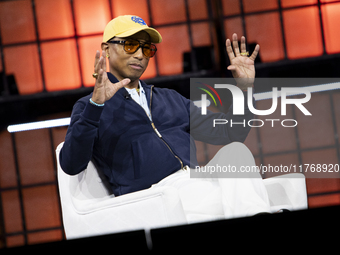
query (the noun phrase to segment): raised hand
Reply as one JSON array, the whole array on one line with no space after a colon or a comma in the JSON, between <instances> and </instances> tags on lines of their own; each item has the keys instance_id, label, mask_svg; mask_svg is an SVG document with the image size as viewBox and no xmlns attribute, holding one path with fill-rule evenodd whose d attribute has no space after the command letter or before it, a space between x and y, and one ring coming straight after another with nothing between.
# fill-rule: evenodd
<instances>
[{"instance_id":1,"label":"raised hand","mask_svg":"<svg viewBox=\"0 0 340 255\"><path fill-rule=\"evenodd\" d=\"M111 83L109 79L108 78L106 70L106 64L105 51L102 51L102 56L100 56L100 52L98 51L97 50L95 57L94 69L94 73L98 75L97 76L92 97L92 101L98 104L103 104L108 100L113 97L114 94L121 88L129 84L130 83L130 79L124 79L117 83Z\"/></svg>"},{"instance_id":2,"label":"raised hand","mask_svg":"<svg viewBox=\"0 0 340 255\"><path fill-rule=\"evenodd\" d=\"M249 58L246 49L246 40L244 36L241 37L241 53L239 48L237 35L235 32L232 37L232 45L229 39L226 40L226 48L231 65L229 65L227 69L230 70L238 85L242 90L246 90L248 86L249 87L253 86L254 81L255 77L255 69L254 62L259 52L260 46L257 44L251 56Z\"/></svg>"}]
</instances>

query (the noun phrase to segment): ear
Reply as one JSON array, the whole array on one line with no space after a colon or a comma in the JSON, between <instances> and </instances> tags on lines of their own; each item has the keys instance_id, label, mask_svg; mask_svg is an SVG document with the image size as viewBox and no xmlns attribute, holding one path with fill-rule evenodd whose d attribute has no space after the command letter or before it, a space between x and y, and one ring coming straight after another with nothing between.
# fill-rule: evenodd
<instances>
[{"instance_id":1,"label":"ear","mask_svg":"<svg viewBox=\"0 0 340 255\"><path fill-rule=\"evenodd\" d=\"M102 43L101 46L102 50L103 50L107 53L105 54L109 54L109 47L108 43Z\"/></svg>"}]
</instances>

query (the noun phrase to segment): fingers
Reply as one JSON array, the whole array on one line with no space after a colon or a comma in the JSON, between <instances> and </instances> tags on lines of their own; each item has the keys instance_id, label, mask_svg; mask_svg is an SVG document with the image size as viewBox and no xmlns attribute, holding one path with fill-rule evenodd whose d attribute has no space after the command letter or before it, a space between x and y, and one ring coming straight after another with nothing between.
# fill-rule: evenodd
<instances>
[{"instance_id":1,"label":"fingers","mask_svg":"<svg viewBox=\"0 0 340 255\"><path fill-rule=\"evenodd\" d=\"M132 81L128 78L126 78L114 84L117 90L117 91L121 88L129 84ZM103 78L106 72L102 69L100 69L98 75L97 82L98 84L102 84L103 80Z\"/></svg>"},{"instance_id":2,"label":"fingers","mask_svg":"<svg viewBox=\"0 0 340 255\"><path fill-rule=\"evenodd\" d=\"M124 79L119 82L117 84L116 82L116 86L118 87L118 89L123 87L127 85L131 82L131 80L127 78Z\"/></svg>"},{"instance_id":3,"label":"fingers","mask_svg":"<svg viewBox=\"0 0 340 255\"><path fill-rule=\"evenodd\" d=\"M103 69L106 73L106 67L107 69L106 62L106 55L105 51L102 51L102 55L101 59L102 57L101 69Z\"/></svg>"},{"instance_id":4,"label":"fingers","mask_svg":"<svg viewBox=\"0 0 340 255\"><path fill-rule=\"evenodd\" d=\"M240 52L238 42L238 38L236 33L234 33L232 37L233 43L232 41L233 45L233 46L235 54L236 57L240 56Z\"/></svg>"},{"instance_id":5,"label":"fingers","mask_svg":"<svg viewBox=\"0 0 340 255\"><path fill-rule=\"evenodd\" d=\"M94 73L98 73L99 70L98 65L100 58L100 52L97 50L96 52L94 64Z\"/></svg>"},{"instance_id":6,"label":"fingers","mask_svg":"<svg viewBox=\"0 0 340 255\"><path fill-rule=\"evenodd\" d=\"M229 38L226 41L226 48L228 56L231 62L235 57L243 56L246 57L248 56L245 54L240 55L242 54L240 53L247 53L246 44L246 39L243 35L241 38L241 40L240 49L239 47L237 39L238 38L236 33L235 32L232 36L232 43ZM255 61L256 58L259 52L260 46L257 44L252 54L249 58L254 61ZM234 67L230 67L231 69L227 68L230 70L234 69L232 68Z\"/></svg>"},{"instance_id":7,"label":"fingers","mask_svg":"<svg viewBox=\"0 0 340 255\"><path fill-rule=\"evenodd\" d=\"M240 51L238 43L238 38L236 33L235 32L232 36L232 44L229 38L228 40L227 38L226 43L226 48L228 56L231 62L235 57L241 56L240 55ZM244 52L246 51L245 41L245 37L243 35L241 38L241 51Z\"/></svg>"},{"instance_id":8,"label":"fingers","mask_svg":"<svg viewBox=\"0 0 340 255\"><path fill-rule=\"evenodd\" d=\"M104 72L103 69L101 69L97 72L98 74L98 78L97 76L96 84L102 84L103 80L103 76Z\"/></svg>"},{"instance_id":9,"label":"fingers","mask_svg":"<svg viewBox=\"0 0 340 255\"><path fill-rule=\"evenodd\" d=\"M228 56L230 61L232 61L235 57L233 50L231 46L231 43L229 39L227 39L226 44L226 48Z\"/></svg>"},{"instance_id":10,"label":"fingers","mask_svg":"<svg viewBox=\"0 0 340 255\"><path fill-rule=\"evenodd\" d=\"M100 52L97 50L96 52L94 64L94 73L98 73L99 74L100 69L103 69L105 72L107 67L106 64L105 51L102 51L102 56L100 56Z\"/></svg>"},{"instance_id":11,"label":"fingers","mask_svg":"<svg viewBox=\"0 0 340 255\"><path fill-rule=\"evenodd\" d=\"M236 70L236 66L234 65L230 65L226 68L231 71L232 71Z\"/></svg>"},{"instance_id":12,"label":"fingers","mask_svg":"<svg viewBox=\"0 0 340 255\"><path fill-rule=\"evenodd\" d=\"M259 44L257 44L251 56L250 57L251 60L255 61L256 58L259 52L260 47Z\"/></svg>"},{"instance_id":13,"label":"fingers","mask_svg":"<svg viewBox=\"0 0 340 255\"><path fill-rule=\"evenodd\" d=\"M100 57L96 64L95 68L94 73L97 73L98 75L96 79L96 83L99 84L101 84L103 80L104 69L102 68L103 62L103 57ZM96 56L97 58L97 53Z\"/></svg>"},{"instance_id":14,"label":"fingers","mask_svg":"<svg viewBox=\"0 0 340 255\"><path fill-rule=\"evenodd\" d=\"M101 84L102 82L103 77L103 73L106 72L106 64L105 51L102 52L102 56L100 57L99 58L100 54L99 51L97 51L95 57L94 73L96 73L98 74L97 79L98 84Z\"/></svg>"},{"instance_id":15,"label":"fingers","mask_svg":"<svg viewBox=\"0 0 340 255\"><path fill-rule=\"evenodd\" d=\"M242 53L246 53L246 41L244 36L242 36L241 39L241 51Z\"/></svg>"}]
</instances>

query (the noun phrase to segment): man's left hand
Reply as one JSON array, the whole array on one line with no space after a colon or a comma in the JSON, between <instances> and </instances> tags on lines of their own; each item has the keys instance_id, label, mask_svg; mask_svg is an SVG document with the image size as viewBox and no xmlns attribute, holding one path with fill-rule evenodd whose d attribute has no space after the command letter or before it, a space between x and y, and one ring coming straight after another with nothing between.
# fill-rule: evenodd
<instances>
[{"instance_id":1,"label":"man's left hand","mask_svg":"<svg viewBox=\"0 0 340 255\"><path fill-rule=\"evenodd\" d=\"M254 82L255 76L255 67L254 63L259 51L260 46L257 44L251 56L249 58L246 49L246 40L244 36L241 37L241 52L238 44L238 38L235 32L232 37L232 45L229 39L226 40L226 48L231 65L229 65L227 69L231 71L233 76L235 79L239 88L246 91L248 87L252 87Z\"/></svg>"}]
</instances>

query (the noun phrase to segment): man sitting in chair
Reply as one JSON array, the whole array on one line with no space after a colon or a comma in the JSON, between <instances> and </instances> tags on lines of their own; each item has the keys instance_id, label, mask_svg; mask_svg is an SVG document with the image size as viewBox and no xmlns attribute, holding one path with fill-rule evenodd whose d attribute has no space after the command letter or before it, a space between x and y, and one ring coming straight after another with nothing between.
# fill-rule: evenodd
<instances>
[{"instance_id":1,"label":"man sitting in chair","mask_svg":"<svg viewBox=\"0 0 340 255\"><path fill-rule=\"evenodd\" d=\"M227 125L219 125L213 131L210 119L236 119L241 117L232 115L232 110L226 113L215 113L208 111L207 115L202 116L199 108L174 90L155 87L147 84L139 79L148 66L149 59L157 53L156 43L161 43L162 38L158 31L149 27L140 17L127 15L117 17L109 22L104 30L101 55L98 50L95 56L93 76L96 80L93 93L79 100L74 106L70 124L60 156L61 167L67 174L75 175L85 170L91 158L103 172L111 185L113 193L117 196L159 186L172 186L177 188L185 212L194 215L202 215L221 214L228 218L252 215L263 212L269 212L269 204L266 190L259 174L256 178L222 178L216 179L190 178L190 170L198 165L196 155L190 155L190 146L194 146L193 139L199 137L203 142L226 145L216 155L211 162L215 164L246 165L256 165L253 156L243 143L249 132L249 127L228 128ZM255 77L254 61L259 51L259 44L249 58L246 51L245 38L241 37L241 47L239 48L236 33L231 40L226 40L226 48L231 64L228 68L236 79L247 78L238 86L245 92ZM245 114L242 119L250 120L253 116L245 105ZM109 62L110 72L106 72L106 61Z\"/></svg>"}]
</instances>

